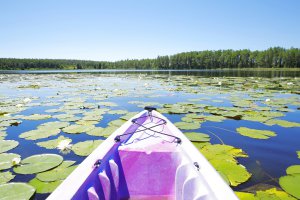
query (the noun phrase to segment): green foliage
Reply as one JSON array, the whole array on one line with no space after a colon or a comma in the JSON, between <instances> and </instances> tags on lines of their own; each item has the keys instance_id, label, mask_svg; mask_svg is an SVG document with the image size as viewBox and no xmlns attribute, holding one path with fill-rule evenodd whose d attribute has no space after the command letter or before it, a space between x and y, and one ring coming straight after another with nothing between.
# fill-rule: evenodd
<instances>
[{"instance_id":1,"label":"green foliage","mask_svg":"<svg viewBox=\"0 0 300 200\"><path fill-rule=\"evenodd\" d=\"M22 70L39 69L130 69L204 69L227 68L260 68L258 67L267 68L300 68L300 49L294 48L287 49L279 47L274 47L261 51L251 51L247 49L240 50L236 50L198 51L186 52L168 56L159 56L155 59L143 59L123 60L114 62L98 61L71 60L35 59L22 59L0 58L0 70L14 70L18 69Z\"/></svg>"},{"instance_id":2,"label":"green foliage","mask_svg":"<svg viewBox=\"0 0 300 200\"><path fill-rule=\"evenodd\" d=\"M1 196L0 199L6 200L10 199L19 200L23 200L30 199L31 197L35 192L35 188L25 183L7 183L9 184L4 184L0 185L0 192Z\"/></svg>"}]
</instances>

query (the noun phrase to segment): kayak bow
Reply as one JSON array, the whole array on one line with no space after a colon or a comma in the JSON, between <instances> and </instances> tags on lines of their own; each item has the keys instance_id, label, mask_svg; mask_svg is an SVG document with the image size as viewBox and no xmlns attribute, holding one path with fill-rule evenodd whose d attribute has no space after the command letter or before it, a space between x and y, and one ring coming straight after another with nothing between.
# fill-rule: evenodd
<instances>
[{"instance_id":1,"label":"kayak bow","mask_svg":"<svg viewBox=\"0 0 300 200\"><path fill-rule=\"evenodd\" d=\"M156 199L201 200L220 199L234 200L238 199L230 187L224 181L217 172L197 149L184 135L180 130L173 125L170 121L155 110L154 108L146 107L145 110L135 116L120 127L87 157L69 176L48 198L49 200L66 199L88 199L92 200L99 199L134 199L145 200Z\"/></svg>"}]
</instances>

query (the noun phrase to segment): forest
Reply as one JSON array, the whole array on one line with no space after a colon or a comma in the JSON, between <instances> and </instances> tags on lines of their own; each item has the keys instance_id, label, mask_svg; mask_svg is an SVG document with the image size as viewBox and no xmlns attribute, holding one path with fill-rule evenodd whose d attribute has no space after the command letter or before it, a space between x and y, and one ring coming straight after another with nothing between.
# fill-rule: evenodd
<instances>
[{"instance_id":1,"label":"forest","mask_svg":"<svg viewBox=\"0 0 300 200\"><path fill-rule=\"evenodd\" d=\"M287 49L279 47L273 47L266 50L258 51L259 50L253 51L247 49L241 50L214 50L184 52L168 56L159 56L153 59L139 59L123 60L111 62L107 61L68 60L66 59L29 59L7 58L0 58L0 70L19 70L58 69L186 69L184 70L191 69L195 70L200 69L214 69L237 68L300 68L300 48L291 48Z\"/></svg>"}]
</instances>

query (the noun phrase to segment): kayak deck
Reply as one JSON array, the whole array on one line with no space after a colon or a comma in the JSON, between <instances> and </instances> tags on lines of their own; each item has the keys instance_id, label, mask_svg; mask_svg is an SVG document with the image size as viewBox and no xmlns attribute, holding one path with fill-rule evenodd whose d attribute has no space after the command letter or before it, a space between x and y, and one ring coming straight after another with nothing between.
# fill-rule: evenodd
<instances>
[{"instance_id":1,"label":"kayak deck","mask_svg":"<svg viewBox=\"0 0 300 200\"><path fill-rule=\"evenodd\" d=\"M58 197L64 198L68 194L62 194L64 190L71 190L76 191L70 199L88 199L92 200L103 199L132 199L137 200L164 199L168 200L175 199L193 199L197 200L220 199L224 197L221 193L223 193L230 199L237 199L233 192L224 182L213 168L209 165L207 161L179 130L170 122L157 112L144 112L135 119L127 126L125 124L111 136L107 139L106 143L109 147L107 151L101 153L101 144L79 167L78 171L74 171L57 190L48 199L54 199ZM100 155L86 178L80 177L80 171L86 174L85 166L89 159L95 158L97 154ZM74 183L76 178L85 180L76 188L67 188L67 186ZM214 187L221 192L211 190ZM122 129L125 125L127 129Z\"/></svg>"},{"instance_id":2,"label":"kayak deck","mask_svg":"<svg viewBox=\"0 0 300 200\"><path fill-rule=\"evenodd\" d=\"M89 199L139 199L143 200L150 199L175 199L177 190L178 195L186 196L189 194L194 197L205 197L208 192L203 184L199 189L200 178L197 174L196 166L184 164L185 159L180 149L180 144L177 143L177 137L173 136L160 118L145 116L144 123L142 118L140 118L142 125L138 127L134 134L127 134L120 138L120 142L117 142L107 158L102 159L101 164L96 171L96 175L89 176L94 180L86 180L88 184L79 191L77 195L82 198L85 192ZM195 194L190 193L196 190ZM191 174L194 170L194 176Z\"/></svg>"}]
</instances>

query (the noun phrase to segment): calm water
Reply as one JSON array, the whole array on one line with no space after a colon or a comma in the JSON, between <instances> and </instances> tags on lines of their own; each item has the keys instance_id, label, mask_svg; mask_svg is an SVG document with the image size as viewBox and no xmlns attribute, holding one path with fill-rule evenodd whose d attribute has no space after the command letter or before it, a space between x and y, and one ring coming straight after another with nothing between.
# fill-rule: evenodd
<instances>
[{"instance_id":1,"label":"calm water","mask_svg":"<svg viewBox=\"0 0 300 200\"><path fill-rule=\"evenodd\" d=\"M173 90L180 83L194 79L200 80L204 77L236 77L300 77L300 72L277 72L272 71L248 72L220 71L216 70L210 71L135 71L85 71L90 73L78 73L83 71L77 70L70 73L55 71L35 71L33 75L26 71L18 71L13 74L0 74L0 96L1 102L19 102L26 98L34 99L26 109L16 114L20 115L43 114L61 114L65 112L51 113L45 111L61 107L67 102L72 102L72 99L80 99L85 103L96 104L102 101L114 102L118 106L109 108L113 110L142 111L138 104L132 104L131 101L150 102L157 102L159 107L163 104L174 104L180 102L186 102L190 99L203 98L198 102L218 107L232 107L231 96L234 91L218 92L215 87L207 86L201 88L193 86L189 87L199 92L194 92L187 90ZM221 143L218 136L225 144L240 148L248 154L249 158L241 158L237 160L245 166L252 175L250 180L234 188L234 190L241 190L260 183L265 183L278 186L278 177L285 175L285 171L288 166L300 163L295 152L300 150L300 127L286 128L277 125L269 126L258 122L228 119L222 122L204 122L197 131L205 133L210 135L212 144ZM35 129L38 125L50 121L57 121L57 119L51 119L34 121L30 120L23 120L19 126L11 126L7 128L6 140L16 140L20 142L19 146L8 152L20 154L23 159L34 154L47 153L61 154L65 160L75 160L78 165L85 157L76 156L72 151L67 154L62 154L56 149L51 150L36 146L37 142L58 138L54 136L34 141L22 139L17 136L23 132ZM235 129L242 126L273 131L278 135L265 140L253 139L235 133ZM280 118L287 120L300 123L300 111L298 105L287 105L291 112L284 112L285 116ZM99 137L92 136L85 134L67 134L61 131L60 135L72 138L72 144L87 140L99 139ZM113 115L105 114L96 126L106 127L108 122L117 119L122 115ZM287 93L283 90L279 90L273 93L283 98L294 97L299 104L300 100L299 95ZM17 175L12 181L28 182L36 175ZM174 123L180 121L184 114L178 115L164 114ZM234 94L242 98L241 94L248 96L246 91L240 91ZM43 199L48 195L35 195L35 199ZM34 89L29 86L38 84L39 88ZM292 81L299 83L298 79L292 79ZM47 105L52 102L58 105ZM82 113L75 116L82 117ZM269 178L274 177L275 181ZM212 100L220 100L215 102Z\"/></svg>"}]
</instances>

